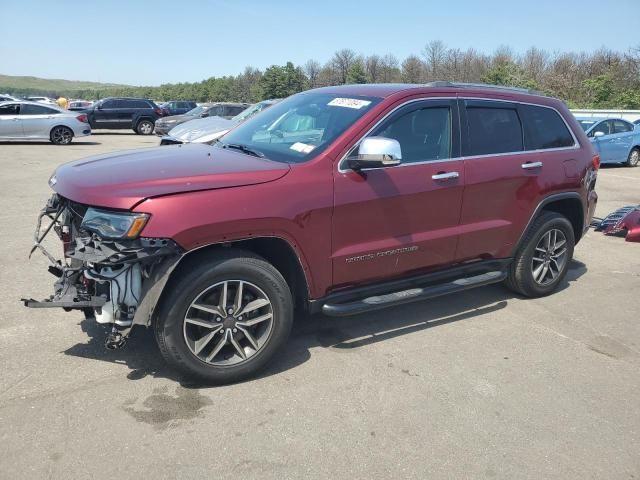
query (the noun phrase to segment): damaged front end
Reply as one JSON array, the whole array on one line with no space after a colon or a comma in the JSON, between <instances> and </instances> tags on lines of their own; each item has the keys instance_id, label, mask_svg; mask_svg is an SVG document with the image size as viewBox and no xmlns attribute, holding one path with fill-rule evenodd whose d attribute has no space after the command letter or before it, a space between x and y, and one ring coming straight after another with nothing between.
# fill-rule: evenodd
<instances>
[{"instance_id":1,"label":"damaged front end","mask_svg":"<svg viewBox=\"0 0 640 480\"><path fill-rule=\"evenodd\" d=\"M142 214L99 210L72 202L54 193L39 216L32 249L29 256L38 249L50 260L48 271L58 278L54 286L54 294L45 300L23 299L25 306L32 308L62 308L66 310L81 310L99 323L113 326L106 342L107 348L118 348L124 345L132 327L136 325L149 325L154 308L169 277L184 252L173 240L160 238L142 238L138 236L149 216ZM56 259L42 244L53 229L63 243L64 257L60 260Z\"/></svg>"}]
</instances>

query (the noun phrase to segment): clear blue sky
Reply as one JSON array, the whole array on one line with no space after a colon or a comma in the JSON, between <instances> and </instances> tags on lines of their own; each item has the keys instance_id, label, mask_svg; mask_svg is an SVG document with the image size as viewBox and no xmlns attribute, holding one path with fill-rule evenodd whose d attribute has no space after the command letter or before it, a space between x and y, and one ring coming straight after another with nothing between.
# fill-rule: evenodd
<instances>
[{"instance_id":1,"label":"clear blue sky","mask_svg":"<svg viewBox=\"0 0 640 480\"><path fill-rule=\"evenodd\" d=\"M600 0L408 0L321 0L317 2L301 0L170 0L56 0L2 0L0 38L0 73L5 74L148 85L185 81L198 81L209 77L240 73L247 64L261 68L290 61L300 64L312 57L323 63L339 48L350 48L362 54L393 53L401 59L411 53L419 54L427 41L440 39L448 46L464 49L471 47L489 53L504 43L518 53L533 45L552 51L592 51L602 46L623 51L640 43L637 25L640 18L640 0L618 0L611 2Z\"/></svg>"}]
</instances>

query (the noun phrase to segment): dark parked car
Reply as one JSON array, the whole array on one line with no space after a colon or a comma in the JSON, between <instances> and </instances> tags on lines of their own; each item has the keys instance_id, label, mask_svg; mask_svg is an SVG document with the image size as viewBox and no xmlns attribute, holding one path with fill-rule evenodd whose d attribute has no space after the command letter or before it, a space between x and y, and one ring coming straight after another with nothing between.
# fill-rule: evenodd
<instances>
[{"instance_id":1,"label":"dark parked car","mask_svg":"<svg viewBox=\"0 0 640 480\"><path fill-rule=\"evenodd\" d=\"M162 116L162 111L153 101L141 98L127 98L106 98L98 101L84 111L87 115L90 124L92 129L132 129L137 133L143 135L148 135L153 133L155 121Z\"/></svg>"},{"instance_id":2,"label":"dark parked car","mask_svg":"<svg viewBox=\"0 0 640 480\"><path fill-rule=\"evenodd\" d=\"M192 110L197 107L196 102L192 101L169 101L163 103L162 108L166 110L170 116L184 114Z\"/></svg>"},{"instance_id":3,"label":"dark parked car","mask_svg":"<svg viewBox=\"0 0 640 480\"><path fill-rule=\"evenodd\" d=\"M48 183L55 192L39 218L55 218L55 231L63 241L66 259L48 268L57 277L54 296L42 302L25 300L26 306L76 309L113 328L106 344L113 349L122 346L133 325L153 327L160 350L169 363L193 376L217 383L233 382L256 374L285 344L293 323L294 307L331 316L345 316L439 296L499 282L525 297L543 297L560 287L571 264L574 247L587 231L598 199L594 189L600 161L581 127L562 101L517 89L435 82L427 85L348 85L318 89L291 96L236 127L215 143L177 145L108 154L60 165Z\"/></svg>"},{"instance_id":4,"label":"dark parked car","mask_svg":"<svg viewBox=\"0 0 640 480\"><path fill-rule=\"evenodd\" d=\"M185 122L191 120L198 118L202 118L218 116L226 119L230 119L247 108L250 104L242 103L218 102L199 106L182 115L175 115L165 117L156 123L155 133L158 135L166 135L172 128Z\"/></svg>"}]
</instances>

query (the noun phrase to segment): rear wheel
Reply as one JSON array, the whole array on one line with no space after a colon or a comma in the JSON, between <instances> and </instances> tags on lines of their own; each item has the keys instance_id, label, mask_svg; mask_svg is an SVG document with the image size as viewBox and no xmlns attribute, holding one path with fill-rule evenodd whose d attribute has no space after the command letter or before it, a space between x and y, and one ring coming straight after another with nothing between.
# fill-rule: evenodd
<instances>
[{"instance_id":1,"label":"rear wheel","mask_svg":"<svg viewBox=\"0 0 640 480\"><path fill-rule=\"evenodd\" d=\"M575 242L573 227L566 217L554 212L543 212L533 223L517 252L508 274L506 285L516 292L528 297L540 297L550 294L555 290L566 275L573 253Z\"/></svg>"},{"instance_id":2,"label":"rear wheel","mask_svg":"<svg viewBox=\"0 0 640 480\"><path fill-rule=\"evenodd\" d=\"M139 121L136 127L136 132L141 135L150 135L153 131L154 127L154 123L152 121L145 119Z\"/></svg>"},{"instance_id":3,"label":"rear wheel","mask_svg":"<svg viewBox=\"0 0 640 480\"><path fill-rule=\"evenodd\" d=\"M635 167L639 164L640 160L640 149L636 148L633 148L629 154L627 161L625 162L625 166L630 167Z\"/></svg>"},{"instance_id":4,"label":"rear wheel","mask_svg":"<svg viewBox=\"0 0 640 480\"><path fill-rule=\"evenodd\" d=\"M191 377L218 384L240 381L254 375L263 368L286 341L290 332L293 318L293 304L289 288L281 274L269 263L249 252L230 250L183 272L174 280L166 298L162 302L155 325L156 340L166 361Z\"/></svg>"},{"instance_id":5,"label":"rear wheel","mask_svg":"<svg viewBox=\"0 0 640 480\"><path fill-rule=\"evenodd\" d=\"M66 145L72 142L73 136L73 132L70 128L63 126L56 126L51 130L50 135L50 141L57 145Z\"/></svg>"}]
</instances>

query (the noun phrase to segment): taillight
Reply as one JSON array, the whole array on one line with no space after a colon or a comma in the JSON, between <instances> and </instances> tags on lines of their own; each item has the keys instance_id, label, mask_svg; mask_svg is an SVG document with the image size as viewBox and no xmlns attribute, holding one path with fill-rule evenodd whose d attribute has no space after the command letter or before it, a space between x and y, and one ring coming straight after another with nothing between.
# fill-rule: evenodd
<instances>
[{"instance_id":1,"label":"taillight","mask_svg":"<svg viewBox=\"0 0 640 480\"><path fill-rule=\"evenodd\" d=\"M157 109L154 109L154 112L159 116L163 116L164 112L159 108L155 108Z\"/></svg>"},{"instance_id":2,"label":"taillight","mask_svg":"<svg viewBox=\"0 0 640 480\"><path fill-rule=\"evenodd\" d=\"M82 123L88 123L87 119L87 115L85 114L81 114L76 117L77 120Z\"/></svg>"},{"instance_id":3,"label":"taillight","mask_svg":"<svg viewBox=\"0 0 640 480\"><path fill-rule=\"evenodd\" d=\"M592 164L595 170L598 170L600 167L600 156L596 154L597 155L593 155L592 160Z\"/></svg>"}]
</instances>

